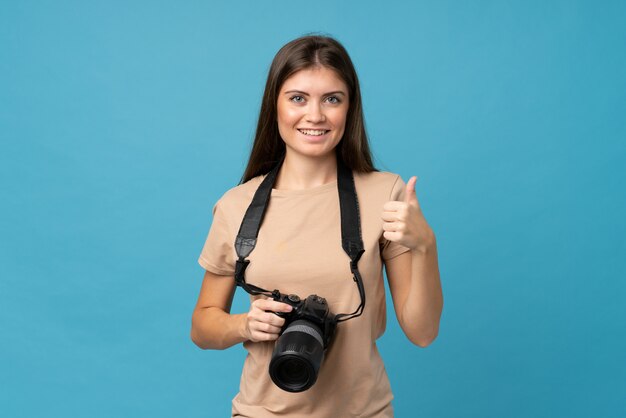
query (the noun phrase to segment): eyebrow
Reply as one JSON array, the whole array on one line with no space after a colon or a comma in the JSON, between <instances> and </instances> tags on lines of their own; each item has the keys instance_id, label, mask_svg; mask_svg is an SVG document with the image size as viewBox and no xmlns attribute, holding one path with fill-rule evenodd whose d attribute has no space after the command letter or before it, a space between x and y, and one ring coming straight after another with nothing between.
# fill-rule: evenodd
<instances>
[{"instance_id":1,"label":"eyebrow","mask_svg":"<svg viewBox=\"0 0 626 418\"><path fill-rule=\"evenodd\" d=\"M283 94L296 93L302 94L308 96L309 94L305 92L298 90L290 90L288 91L287 91ZM333 92L328 92L323 94L323 95L340 94L345 96L346 94L342 91L331 91Z\"/></svg>"}]
</instances>

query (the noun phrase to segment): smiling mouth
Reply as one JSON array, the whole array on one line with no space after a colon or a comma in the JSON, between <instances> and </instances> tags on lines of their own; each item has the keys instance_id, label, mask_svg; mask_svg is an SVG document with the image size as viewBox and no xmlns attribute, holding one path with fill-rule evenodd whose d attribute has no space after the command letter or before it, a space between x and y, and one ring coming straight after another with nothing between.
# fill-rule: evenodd
<instances>
[{"instance_id":1,"label":"smiling mouth","mask_svg":"<svg viewBox=\"0 0 626 418\"><path fill-rule=\"evenodd\" d=\"M297 129L299 132L307 136L322 136L329 132L329 130L307 130Z\"/></svg>"}]
</instances>

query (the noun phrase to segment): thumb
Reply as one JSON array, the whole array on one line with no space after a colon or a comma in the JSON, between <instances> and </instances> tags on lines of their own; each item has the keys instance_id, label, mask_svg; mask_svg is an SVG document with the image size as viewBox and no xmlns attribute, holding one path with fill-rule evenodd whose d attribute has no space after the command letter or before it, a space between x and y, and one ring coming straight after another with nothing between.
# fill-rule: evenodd
<instances>
[{"instance_id":1,"label":"thumb","mask_svg":"<svg viewBox=\"0 0 626 418\"><path fill-rule=\"evenodd\" d=\"M417 180L417 176L412 176L409 180L406 186L404 200L405 203L410 203L417 200L415 189L415 185Z\"/></svg>"}]
</instances>

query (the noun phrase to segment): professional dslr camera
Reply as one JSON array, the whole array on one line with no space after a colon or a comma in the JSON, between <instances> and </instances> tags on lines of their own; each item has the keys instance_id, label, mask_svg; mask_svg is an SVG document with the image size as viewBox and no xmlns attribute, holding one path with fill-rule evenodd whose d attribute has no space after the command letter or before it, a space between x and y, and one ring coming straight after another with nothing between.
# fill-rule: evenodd
<instances>
[{"instance_id":1,"label":"professional dslr camera","mask_svg":"<svg viewBox=\"0 0 626 418\"><path fill-rule=\"evenodd\" d=\"M327 347L332 337L336 327L336 316L330 313L328 305L324 298L314 294L303 300L295 294L288 295L276 293L273 299L290 305L294 308L289 312L273 312L279 316L286 319L273 352L269 368L270 375L275 384L284 390L291 392L298 392L306 390L314 384Z\"/></svg>"}]
</instances>

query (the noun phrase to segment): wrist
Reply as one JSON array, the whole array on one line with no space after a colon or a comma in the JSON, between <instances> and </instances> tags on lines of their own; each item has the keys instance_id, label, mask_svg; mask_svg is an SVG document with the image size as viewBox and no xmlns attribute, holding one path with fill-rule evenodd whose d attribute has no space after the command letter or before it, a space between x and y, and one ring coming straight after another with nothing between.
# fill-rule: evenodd
<instances>
[{"instance_id":1,"label":"wrist","mask_svg":"<svg viewBox=\"0 0 626 418\"><path fill-rule=\"evenodd\" d=\"M247 313L243 313L239 315L238 322L238 333L243 342L244 342L250 339L250 338L248 334L247 323Z\"/></svg>"},{"instance_id":2,"label":"wrist","mask_svg":"<svg viewBox=\"0 0 626 418\"><path fill-rule=\"evenodd\" d=\"M413 254L424 255L431 252L436 246L436 238L433 231L429 228L426 233L424 238L416 247L412 249Z\"/></svg>"}]
</instances>

